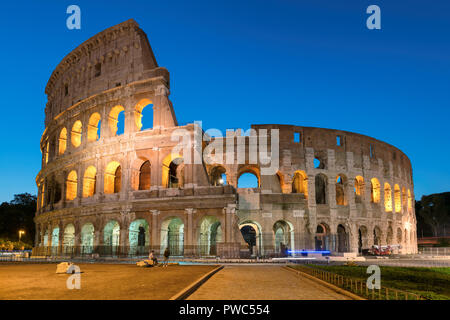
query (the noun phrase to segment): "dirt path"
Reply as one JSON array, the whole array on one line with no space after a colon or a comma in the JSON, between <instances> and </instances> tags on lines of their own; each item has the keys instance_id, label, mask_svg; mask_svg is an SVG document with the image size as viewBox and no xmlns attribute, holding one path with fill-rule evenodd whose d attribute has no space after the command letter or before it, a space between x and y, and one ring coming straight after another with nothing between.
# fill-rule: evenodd
<instances>
[{"instance_id":1,"label":"dirt path","mask_svg":"<svg viewBox=\"0 0 450 320\"><path fill-rule=\"evenodd\" d=\"M143 299L168 299L175 294L214 268L214 266L170 266L166 268L159 267L153 268L140 268L134 265L94 264L79 264L82 272L81 277L81 290L68 290L65 282L70 275L64 274L56 274L56 264L36 264L0 265L0 300L13 299L11 300L30 299L49 300L68 299L130 299L134 300Z\"/></svg>"},{"instance_id":2,"label":"dirt path","mask_svg":"<svg viewBox=\"0 0 450 320\"><path fill-rule=\"evenodd\" d=\"M321 285L310 279L299 276L286 270L279 266L227 266L217 273L188 298L188 300L203 300L207 299L216 300L316 300L348 300L349 298Z\"/></svg>"}]
</instances>

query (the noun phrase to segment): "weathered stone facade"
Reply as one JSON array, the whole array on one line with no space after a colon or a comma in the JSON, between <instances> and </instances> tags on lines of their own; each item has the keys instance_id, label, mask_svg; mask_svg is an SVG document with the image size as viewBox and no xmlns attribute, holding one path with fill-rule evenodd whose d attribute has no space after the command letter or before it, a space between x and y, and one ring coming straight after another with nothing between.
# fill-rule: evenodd
<instances>
[{"instance_id":1,"label":"weathered stone facade","mask_svg":"<svg viewBox=\"0 0 450 320\"><path fill-rule=\"evenodd\" d=\"M42 168L36 179L39 192L36 219L36 249L58 254L68 253L133 254L153 249L159 251L169 246L174 255L238 257L245 243L239 228L247 227L253 231L254 243L253 254L268 256L280 253L280 243L293 250L308 249L328 249L332 251L357 251L375 244L401 244L403 253L417 252L412 171L409 159L395 147L369 137L345 131L284 125L253 125L254 133L259 136L262 129L279 129L279 169L275 175L261 175L261 163L247 160L239 164L217 163L191 164L182 160L187 154L172 154L179 141L174 138L181 130L194 141L196 124L178 126L173 107L169 99L169 73L157 63L145 34L132 19L99 33L85 42L64 58L54 71L47 85L46 128L41 138ZM238 188L239 176L249 172L258 178L258 188ZM145 107L153 109L153 128L142 130L142 112ZM249 137L235 137L235 152L241 142L248 151ZM124 134L118 134L119 115L124 112ZM215 138L216 143L222 139L225 154L231 151L224 138ZM217 176L226 175L226 186ZM191 157L196 151L193 145L188 151ZM203 151L211 142L205 141L202 146Z\"/></svg>"}]
</instances>

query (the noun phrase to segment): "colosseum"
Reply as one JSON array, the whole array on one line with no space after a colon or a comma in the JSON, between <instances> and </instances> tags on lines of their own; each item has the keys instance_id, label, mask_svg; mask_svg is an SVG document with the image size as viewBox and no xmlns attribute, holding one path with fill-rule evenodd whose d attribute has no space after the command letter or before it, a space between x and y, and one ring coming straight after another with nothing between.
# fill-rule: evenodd
<instances>
[{"instance_id":1,"label":"colosseum","mask_svg":"<svg viewBox=\"0 0 450 320\"><path fill-rule=\"evenodd\" d=\"M401 254L417 253L416 224L411 161L402 151L386 143L360 134L339 130L276 124L252 125L248 131L227 130L225 137L207 133L196 122L179 126L169 97L170 91L169 71L158 65L146 35L134 20L129 20L101 32L83 43L65 57L54 70L46 86L45 130L41 138L42 168L36 178L38 190L38 203L35 221L36 225L35 254L62 255L136 256L148 254L149 249L159 253L169 247L172 255L182 257L276 257L288 252L295 256L303 250L325 250L336 256L345 252L361 253L375 245L391 245ZM252 154L253 141L267 141L268 154L277 155L276 170L267 170L268 162ZM241 186L240 181L243 175L254 177L256 183L252 188ZM212 149L212 157L204 157L204 151Z\"/></svg>"}]
</instances>

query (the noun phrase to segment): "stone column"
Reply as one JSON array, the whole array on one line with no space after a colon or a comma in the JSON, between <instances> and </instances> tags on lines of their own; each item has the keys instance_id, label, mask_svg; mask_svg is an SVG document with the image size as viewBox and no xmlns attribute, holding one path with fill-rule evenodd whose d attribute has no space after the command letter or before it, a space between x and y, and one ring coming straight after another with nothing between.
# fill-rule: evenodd
<instances>
[{"instance_id":1,"label":"stone column","mask_svg":"<svg viewBox=\"0 0 450 320\"><path fill-rule=\"evenodd\" d=\"M193 216L196 212L196 210L192 208L185 208L186 217L185 236L185 246L184 255L187 256L194 254L195 250L195 244L194 233Z\"/></svg>"},{"instance_id":2,"label":"stone column","mask_svg":"<svg viewBox=\"0 0 450 320\"><path fill-rule=\"evenodd\" d=\"M160 230L158 230L158 216L161 212L158 210L150 210L152 214L151 234L151 246L153 250L155 250L156 255L159 251L162 254L160 251L160 244L161 246L160 239Z\"/></svg>"}]
</instances>

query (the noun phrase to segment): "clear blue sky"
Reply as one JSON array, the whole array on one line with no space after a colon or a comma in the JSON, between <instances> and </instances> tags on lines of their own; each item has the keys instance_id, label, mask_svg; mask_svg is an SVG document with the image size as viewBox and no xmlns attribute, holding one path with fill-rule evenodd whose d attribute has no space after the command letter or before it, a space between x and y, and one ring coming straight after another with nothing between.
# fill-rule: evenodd
<instances>
[{"instance_id":1,"label":"clear blue sky","mask_svg":"<svg viewBox=\"0 0 450 320\"><path fill-rule=\"evenodd\" d=\"M449 109L450 93L450 2L442 0L429 1L299 0L247 1L143 1L55 1L3 1L0 10L0 32L2 44L0 54L2 76L0 80L2 114L0 160L0 201L10 201L16 193L28 192L36 194L35 177L40 169L41 159L39 141L44 128L45 86L52 71L64 56L86 39L107 28L133 17L147 33L159 64L171 72L171 97L180 124L202 119L206 128L248 128L251 123L278 123L341 129L365 134L387 142L401 149L409 156L413 165L416 196L450 190ZM77 31L66 29L66 7L71 4L80 5L82 14L82 29ZM366 27L366 9L371 3L381 6L382 30L369 31Z\"/></svg>"}]
</instances>

